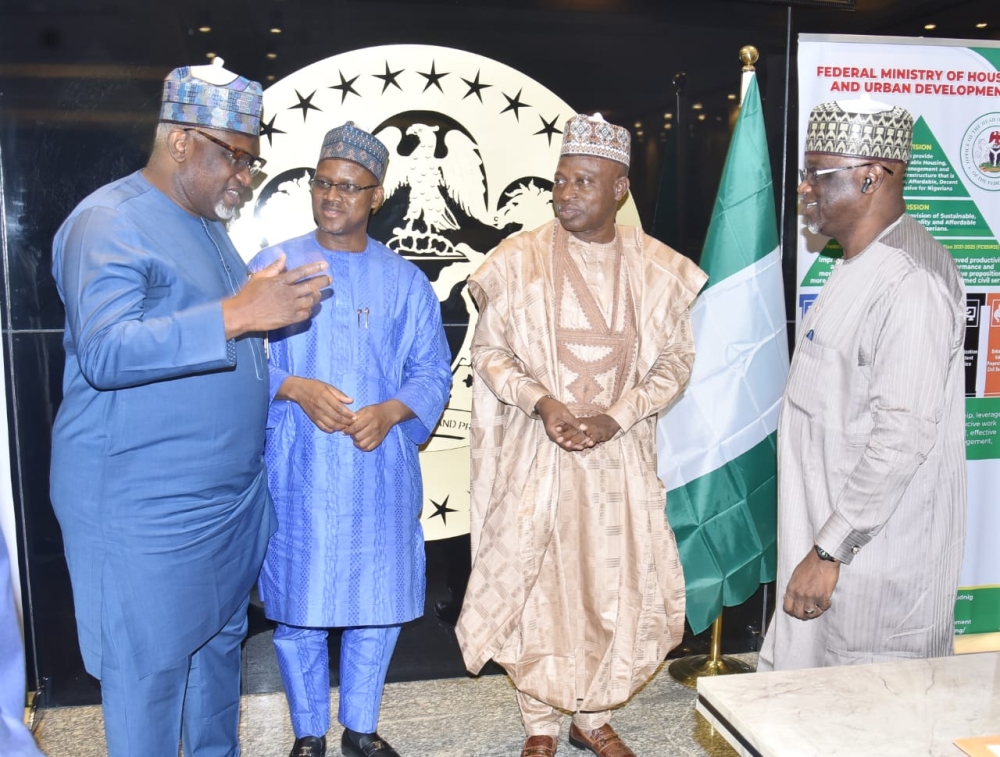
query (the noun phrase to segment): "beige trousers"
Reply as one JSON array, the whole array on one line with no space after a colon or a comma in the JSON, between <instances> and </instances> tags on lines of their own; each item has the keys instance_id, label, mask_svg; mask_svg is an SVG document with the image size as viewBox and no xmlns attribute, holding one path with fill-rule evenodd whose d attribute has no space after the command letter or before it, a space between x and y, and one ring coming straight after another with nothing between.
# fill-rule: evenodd
<instances>
[{"instance_id":1,"label":"beige trousers","mask_svg":"<svg viewBox=\"0 0 1000 757\"><path fill-rule=\"evenodd\" d=\"M563 712L517 689L516 694L522 721L527 736L544 735L558 738L561 728ZM610 722L610 709L598 712L588 712L578 711L573 713L572 721L580 730L587 731L595 730Z\"/></svg>"}]
</instances>

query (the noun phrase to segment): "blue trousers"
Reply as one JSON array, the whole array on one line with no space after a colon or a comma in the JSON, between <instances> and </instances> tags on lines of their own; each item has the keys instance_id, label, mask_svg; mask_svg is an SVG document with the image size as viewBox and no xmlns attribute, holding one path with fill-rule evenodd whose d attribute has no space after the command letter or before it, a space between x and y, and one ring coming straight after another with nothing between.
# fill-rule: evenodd
<instances>
[{"instance_id":1,"label":"blue trousers","mask_svg":"<svg viewBox=\"0 0 1000 757\"><path fill-rule=\"evenodd\" d=\"M109 757L177 757L179 743L182 737L185 757L238 757L241 661L241 644L247 632L248 596L223 628L203 646L176 666L139 678L128 655L115 643L118 620L113 610L107 610L102 625L102 661L101 682L103 710Z\"/></svg>"},{"instance_id":2,"label":"blue trousers","mask_svg":"<svg viewBox=\"0 0 1000 757\"><path fill-rule=\"evenodd\" d=\"M25 702L25 662L21 634L13 590L11 568L4 538L0 532L0 752L6 757L43 757L23 721Z\"/></svg>"},{"instance_id":3,"label":"blue trousers","mask_svg":"<svg viewBox=\"0 0 1000 757\"><path fill-rule=\"evenodd\" d=\"M279 623L274 634L274 643L296 738L326 735L330 726L330 696L328 638L328 629L293 627ZM376 732L383 689L388 668L401 628L397 626L361 627L344 629L341 642L339 702L338 720L345 727L361 733Z\"/></svg>"}]
</instances>

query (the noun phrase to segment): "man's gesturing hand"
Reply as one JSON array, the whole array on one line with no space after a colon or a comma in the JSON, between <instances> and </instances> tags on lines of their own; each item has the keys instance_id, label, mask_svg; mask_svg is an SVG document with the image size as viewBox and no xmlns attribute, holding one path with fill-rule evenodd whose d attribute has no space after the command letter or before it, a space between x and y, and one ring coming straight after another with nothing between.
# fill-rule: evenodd
<instances>
[{"instance_id":1,"label":"man's gesturing hand","mask_svg":"<svg viewBox=\"0 0 1000 757\"><path fill-rule=\"evenodd\" d=\"M325 262L310 263L289 271L284 270L286 257L283 253L278 259L264 269L255 273L240 292L222 302L226 338L231 339L250 332L265 332L304 320L309 317L313 309L320 299L322 289L330 285L332 279L327 275L316 275L328 267Z\"/></svg>"}]
</instances>

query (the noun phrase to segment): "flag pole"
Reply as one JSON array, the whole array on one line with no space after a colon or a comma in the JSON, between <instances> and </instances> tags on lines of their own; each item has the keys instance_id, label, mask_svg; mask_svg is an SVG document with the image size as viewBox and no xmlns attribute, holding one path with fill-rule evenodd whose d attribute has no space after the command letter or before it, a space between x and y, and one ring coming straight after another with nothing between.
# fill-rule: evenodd
<instances>
[{"instance_id":1,"label":"flag pole","mask_svg":"<svg viewBox=\"0 0 1000 757\"><path fill-rule=\"evenodd\" d=\"M699 677L715 676L753 672L753 667L735 658L721 654L722 625L722 611L712 624L710 654L690 655L676 660L668 666L668 671L674 679L686 686L694 688ZM755 64L759 58L758 50L754 46L748 45L740 49L740 59L743 64L741 79L740 105L741 107L751 79L755 74Z\"/></svg>"},{"instance_id":2,"label":"flag pole","mask_svg":"<svg viewBox=\"0 0 1000 757\"><path fill-rule=\"evenodd\" d=\"M751 78L755 76L755 64L759 58L759 54L758 49L751 45L747 45L740 49L740 59L743 64L741 79L740 106L742 104Z\"/></svg>"},{"instance_id":3,"label":"flag pole","mask_svg":"<svg viewBox=\"0 0 1000 757\"><path fill-rule=\"evenodd\" d=\"M676 660L668 666L668 671L674 679L686 686L694 688L699 677L726 675L753 672L754 668L738 659L721 654L722 615L721 612L712 625L710 655L690 655Z\"/></svg>"}]
</instances>

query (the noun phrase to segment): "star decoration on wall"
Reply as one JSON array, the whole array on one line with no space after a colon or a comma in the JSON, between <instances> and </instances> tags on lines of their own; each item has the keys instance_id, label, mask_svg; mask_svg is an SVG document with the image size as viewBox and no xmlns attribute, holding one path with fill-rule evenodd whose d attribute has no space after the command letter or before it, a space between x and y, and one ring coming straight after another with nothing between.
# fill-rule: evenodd
<instances>
[{"instance_id":1,"label":"star decoration on wall","mask_svg":"<svg viewBox=\"0 0 1000 757\"><path fill-rule=\"evenodd\" d=\"M489 84L480 83L480 71L478 71L473 82L467 79L462 79L469 88L467 92L463 97L463 100L473 94L475 94L481 103L483 102L482 98L481 91L492 86Z\"/></svg>"},{"instance_id":2,"label":"star decoration on wall","mask_svg":"<svg viewBox=\"0 0 1000 757\"><path fill-rule=\"evenodd\" d=\"M542 129L534 133L534 135L546 135L548 139L549 145L551 145L553 135L558 134L562 134L562 131L555 126L559 116L554 117L551 121L547 121L540 113L539 117L543 125Z\"/></svg>"},{"instance_id":3,"label":"star decoration on wall","mask_svg":"<svg viewBox=\"0 0 1000 757\"><path fill-rule=\"evenodd\" d=\"M456 512L458 510L448 507L449 494L440 504L434 500L430 500L436 511L428 517L431 518L440 516L444 524L446 525L447 521L446 517L448 512Z\"/></svg>"},{"instance_id":4,"label":"star decoration on wall","mask_svg":"<svg viewBox=\"0 0 1000 757\"><path fill-rule=\"evenodd\" d=\"M312 98L317 94L315 89L311 94L304 98L296 89L295 93L299 101L298 104L288 107L289 110L301 108L303 117L303 122L305 122L307 118L307 114L309 110L315 110L322 113L321 109L311 103Z\"/></svg>"},{"instance_id":5,"label":"star decoration on wall","mask_svg":"<svg viewBox=\"0 0 1000 757\"><path fill-rule=\"evenodd\" d=\"M438 74L436 71L436 64L433 60L430 73L418 72L421 76L426 78L427 82L423 90L425 93L430 86L436 86L443 94L443 90L440 83L441 79L450 74L447 72Z\"/></svg>"},{"instance_id":6,"label":"star decoration on wall","mask_svg":"<svg viewBox=\"0 0 1000 757\"><path fill-rule=\"evenodd\" d=\"M272 115L271 119L267 122L261 121L260 132L260 137L267 137L270 146L273 146L273 135L278 134L284 134L285 132L275 127L274 124L276 116Z\"/></svg>"},{"instance_id":7,"label":"star decoration on wall","mask_svg":"<svg viewBox=\"0 0 1000 757\"><path fill-rule=\"evenodd\" d=\"M513 98L505 93L502 93L508 102L508 106L501 111L501 114L509 111L513 111L516 119L519 121L519 109L524 108L530 108L531 106L520 101L520 98L523 90L520 90Z\"/></svg>"},{"instance_id":8,"label":"star decoration on wall","mask_svg":"<svg viewBox=\"0 0 1000 757\"><path fill-rule=\"evenodd\" d=\"M383 80L383 86L382 93L384 94L390 85L394 86L402 92L402 88L396 80L399 74L405 71L405 69L401 69L397 71L391 71L386 60L385 63L385 74L373 74L374 77Z\"/></svg>"},{"instance_id":9,"label":"star decoration on wall","mask_svg":"<svg viewBox=\"0 0 1000 757\"><path fill-rule=\"evenodd\" d=\"M359 93L351 86L360 77L356 76L346 81L342 72L338 71L341 82L339 85L332 85L328 88L342 91L341 92L342 96L341 104L343 104L348 94L353 94L360 97Z\"/></svg>"},{"instance_id":10,"label":"star decoration on wall","mask_svg":"<svg viewBox=\"0 0 1000 757\"><path fill-rule=\"evenodd\" d=\"M442 80L453 72L438 72L433 58L428 72L404 68L393 69L386 58L383 63L383 73L364 74L382 80L381 92L378 88L356 87L362 75L348 78L338 69L339 84L326 87L340 92L340 105L344 105L348 95L352 94L361 100L385 94L392 86L400 92L407 92L407 81L411 88L420 83L401 78L401 74L409 70L413 70L424 79L422 93L435 86L443 95ZM266 137L273 148L276 135L289 134L294 140L296 126L288 124L280 112L261 125L261 137ZM467 89L460 99L465 100L474 95L480 104L486 105L483 93L495 85L482 81L482 72L479 68L472 77L458 75ZM322 90L314 90L306 96L294 89L298 102L285 110L301 110L303 118L302 123L306 123L309 110L324 112L323 108L313 104L314 100L324 103ZM554 138L563 133L557 126L560 116L548 120L539 114L541 127L531 135L543 137L551 147ZM502 92L507 104L499 113L513 112L516 120L520 123L520 110L535 108L522 100L523 88L512 96ZM282 121L283 129L277 127L277 121Z\"/></svg>"}]
</instances>

